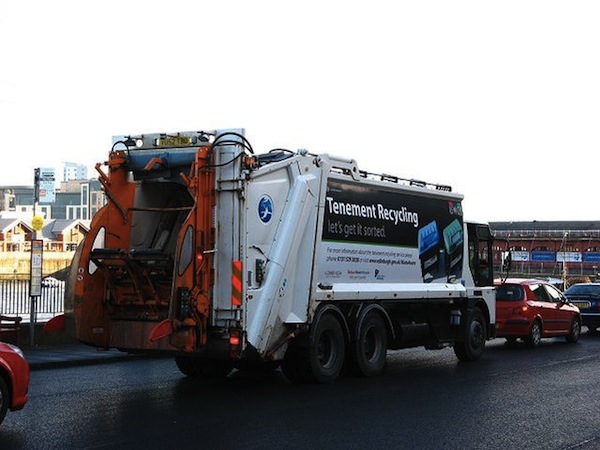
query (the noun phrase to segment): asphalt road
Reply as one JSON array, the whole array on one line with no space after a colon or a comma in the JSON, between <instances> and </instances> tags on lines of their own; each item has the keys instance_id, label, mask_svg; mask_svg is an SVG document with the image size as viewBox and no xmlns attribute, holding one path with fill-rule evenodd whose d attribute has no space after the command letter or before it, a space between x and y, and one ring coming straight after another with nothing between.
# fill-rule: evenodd
<instances>
[{"instance_id":1,"label":"asphalt road","mask_svg":"<svg viewBox=\"0 0 600 450\"><path fill-rule=\"evenodd\" d=\"M237 372L222 380L190 379L183 377L170 359L139 360L92 366L33 371L29 402L22 411L9 413L0 429L0 449L384 449L505 449L584 450L600 448L600 384L598 380L600 364L600 337L583 335L579 344L571 345L560 339L545 340L540 348L533 350L520 346L509 348L500 339L490 342L482 360L476 363L459 363L450 349L435 351L416 349L390 352L386 371L382 376L368 379L345 377L330 385L292 385L278 371L267 374Z\"/></svg>"}]
</instances>

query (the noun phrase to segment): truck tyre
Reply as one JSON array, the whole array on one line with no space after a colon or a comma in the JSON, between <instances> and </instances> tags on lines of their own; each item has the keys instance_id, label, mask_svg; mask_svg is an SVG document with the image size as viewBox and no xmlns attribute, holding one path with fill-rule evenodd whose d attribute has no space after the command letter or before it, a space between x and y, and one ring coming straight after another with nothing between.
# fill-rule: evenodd
<instances>
[{"instance_id":1,"label":"truck tyre","mask_svg":"<svg viewBox=\"0 0 600 450\"><path fill-rule=\"evenodd\" d=\"M189 356L175 356L175 362L179 370L185 375L191 377L200 375L194 366L193 361L193 357Z\"/></svg>"},{"instance_id":2,"label":"truck tyre","mask_svg":"<svg viewBox=\"0 0 600 450\"><path fill-rule=\"evenodd\" d=\"M350 360L352 372L364 376L374 376L380 374L383 370L385 366L387 353L387 330L383 319L379 313L371 312L363 317L358 324L356 339L352 348L352 352Z\"/></svg>"},{"instance_id":3,"label":"truck tyre","mask_svg":"<svg viewBox=\"0 0 600 450\"><path fill-rule=\"evenodd\" d=\"M281 366L282 371L288 380L294 383L307 383L310 379L308 371L308 348L300 344L298 340L302 340L304 336L300 336L290 343L284 357Z\"/></svg>"},{"instance_id":4,"label":"truck tyre","mask_svg":"<svg viewBox=\"0 0 600 450\"><path fill-rule=\"evenodd\" d=\"M480 308L474 307L470 315L469 321L466 325L465 333L462 339L454 344L454 352L460 361L474 361L479 359L482 355L484 350L487 333L484 316Z\"/></svg>"},{"instance_id":5,"label":"truck tyre","mask_svg":"<svg viewBox=\"0 0 600 450\"><path fill-rule=\"evenodd\" d=\"M308 356L308 366L310 370L309 374L312 381L320 383L329 383L334 381L339 375L343 366L345 357L345 341L343 331L339 321L331 313L325 313L320 318L311 328L309 339Z\"/></svg>"},{"instance_id":6,"label":"truck tyre","mask_svg":"<svg viewBox=\"0 0 600 450\"><path fill-rule=\"evenodd\" d=\"M224 378L233 370L233 366L232 362L228 360L214 359L196 357L194 360L194 366L197 371L199 375L209 378Z\"/></svg>"},{"instance_id":7,"label":"truck tyre","mask_svg":"<svg viewBox=\"0 0 600 450\"><path fill-rule=\"evenodd\" d=\"M176 356L176 362L177 366L184 375L192 377L197 376L204 376L210 378L226 377L230 373L233 368L232 362L224 360L210 359L191 356Z\"/></svg>"},{"instance_id":8,"label":"truck tyre","mask_svg":"<svg viewBox=\"0 0 600 450\"><path fill-rule=\"evenodd\" d=\"M254 375L262 375L266 376L275 372L280 366L280 361L261 361L263 360L254 361L242 360L237 363L236 367L239 371Z\"/></svg>"}]
</instances>

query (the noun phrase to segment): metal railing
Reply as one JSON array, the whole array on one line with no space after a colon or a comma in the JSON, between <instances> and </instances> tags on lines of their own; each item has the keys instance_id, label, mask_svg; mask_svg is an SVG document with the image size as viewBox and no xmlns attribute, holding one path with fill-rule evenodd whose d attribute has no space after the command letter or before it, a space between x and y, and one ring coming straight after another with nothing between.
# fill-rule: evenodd
<instances>
[{"instance_id":1,"label":"metal railing","mask_svg":"<svg viewBox=\"0 0 600 450\"><path fill-rule=\"evenodd\" d=\"M29 293L29 280L0 280L0 314L12 316L17 315L26 318L31 314L31 299ZM53 316L64 312L64 282L54 286L42 286L41 292L41 296L36 297L36 312L45 316Z\"/></svg>"}]
</instances>

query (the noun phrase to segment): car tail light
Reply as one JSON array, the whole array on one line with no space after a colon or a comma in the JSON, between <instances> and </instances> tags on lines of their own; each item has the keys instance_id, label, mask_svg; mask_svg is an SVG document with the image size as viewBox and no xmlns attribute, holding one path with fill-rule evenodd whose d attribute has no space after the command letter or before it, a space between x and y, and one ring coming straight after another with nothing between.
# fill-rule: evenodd
<instances>
[{"instance_id":1,"label":"car tail light","mask_svg":"<svg viewBox=\"0 0 600 450\"><path fill-rule=\"evenodd\" d=\"M526 313L528 310L528 306L525 305L518 308L516 308L513 310L513 314L518 315Z\"/></svg>"}]
</instances>

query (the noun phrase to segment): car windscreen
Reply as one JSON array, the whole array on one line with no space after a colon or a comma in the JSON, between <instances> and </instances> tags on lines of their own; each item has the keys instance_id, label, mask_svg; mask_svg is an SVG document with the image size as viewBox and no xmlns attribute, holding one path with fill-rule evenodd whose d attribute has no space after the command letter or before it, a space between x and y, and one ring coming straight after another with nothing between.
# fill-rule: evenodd
<instances>
[{"instance_id":1,"label":"car windscreen","mask_svg":"<svg viewBox=\"0 0 600 450\"><path fill-rule=\"evenodd\" d=\"M519 285L504 284L502 285L496 286L496 296L497 300L506 301L517 301L523 299L524 295L523 287Z\"/></svg>"},{"instance_id":2,"label":"car windscreen","mask_svg":"<svg viewBox=\"0 0 600 450\"><path fill-rule=\"evenodd\" d=\"M600 297L600 285L589 285L581 284L579 285L573 285L565 291L565 295L569 296L589 296Z\"/></svg>"}]
</instances>

